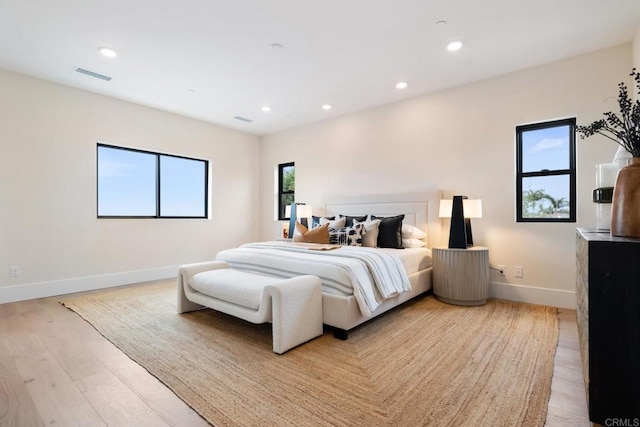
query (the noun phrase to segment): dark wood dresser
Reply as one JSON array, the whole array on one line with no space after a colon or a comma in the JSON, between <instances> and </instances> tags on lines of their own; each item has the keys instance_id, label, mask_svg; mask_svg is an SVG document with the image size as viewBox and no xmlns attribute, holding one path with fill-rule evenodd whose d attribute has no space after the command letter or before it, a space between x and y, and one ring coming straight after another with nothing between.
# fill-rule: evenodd
<instances>
[{"instance_id":1,"label":"dark wood dresser","mask_svg":"<svg viewBox=\"0 0 640 427\"><path fill-rule=\"evenodd\" d=\"M589 229L578 228L576 242L577 279L576 284L577 308L577 319L580 341L584 376L588 402L590 421L609 426L613 425L640 426L640 239L614 237L609 234Z\"/></svg>"}]
</instances>

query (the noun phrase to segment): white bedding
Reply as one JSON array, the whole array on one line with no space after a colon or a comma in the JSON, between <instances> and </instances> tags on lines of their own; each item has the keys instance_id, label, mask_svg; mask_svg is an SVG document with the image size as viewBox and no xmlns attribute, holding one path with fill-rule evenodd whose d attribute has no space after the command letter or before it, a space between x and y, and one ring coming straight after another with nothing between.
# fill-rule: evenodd
<instances>
[{"instance_id":1,"label":"white bedding","mask_svg":"<svg viewBox=\"0 0 640 427\"><path fill-rule=\"evenodd\" d=\"M424 248L408 248L402 249L378 248L375 250L386 252L398 256L404 267L408 275L412 274L431 267L432 263L431 250L423 247Z\"/></svg>"},{"instance_id":2,"label":"white bedding","mask_svg":"<svg viewBox=\"0 0 640 427\"><path fill-rule=\"evenodd\" d=\"M320 277L324 292L344 296L354 295L363 316L370 317L372 312L386 299L411 289L408 278L408 271L413 272L425 265L425 258L430 259L430 250L422 248L395 250L354 247L344 247L328 251L317 251L308 249L314 245L304 244L293 244L286 242L262 242L243 245L239 248L221 251L215 259L229 262L231 268L269 276L286 278L306 274L311 274Z\"/></svg>"}]
</instances>

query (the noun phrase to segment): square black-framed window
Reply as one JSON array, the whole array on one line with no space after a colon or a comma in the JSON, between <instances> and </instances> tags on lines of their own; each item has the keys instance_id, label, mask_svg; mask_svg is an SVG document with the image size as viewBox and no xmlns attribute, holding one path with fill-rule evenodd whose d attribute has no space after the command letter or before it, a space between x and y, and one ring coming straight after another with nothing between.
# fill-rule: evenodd
<instances>
[{"instance_id":1,"label":"square black-framed window","mask_svg":"<svg viewBox=\"0 0 640 427\"><path fill-rule=\"evenodd\" d=\"M516 127L516 222L576 222L576 148L575 144L576 118L564 119L525 125Z\"/></svg>"},{"instance_id":2,"label":"square black-framed window","mask_svg":"<svg viewBox=\"0 0 640 427\"><path fill-rule=\"evenodd\" d=\"M208 161L204 160L97 143L97 218L208 218Z\"/></svg>"},{"instance_id":3,"label":"square black-framed window","mask_svg":"<svg viewBox=\"0 0 640 427\"><path fill-rule=\"evenodd\" d=\"M278 220L285 220L285 208L295 201L295 166L294 162L278 164Z\"/></svg>"}]
</instances>

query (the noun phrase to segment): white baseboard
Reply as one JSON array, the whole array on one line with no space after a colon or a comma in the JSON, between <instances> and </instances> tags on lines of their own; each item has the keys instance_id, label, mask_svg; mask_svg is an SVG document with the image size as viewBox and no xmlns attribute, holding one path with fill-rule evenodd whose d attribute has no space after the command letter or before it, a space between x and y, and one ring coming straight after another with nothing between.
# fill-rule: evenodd
<instances>
[{"instance_id":1,"label":"white baseboard","mask_svg":"<svg viewBox=\"0 0 640 427\"><path fill-rule=\"evenodd\" d=\"M124 272L94 276L65 279L53 281L29 283L24 284L0 287L0 303L6 303L73 293L137 283L174 278L177 276L177 272L178 266L171 266L151 269Z\"/></svg>"},{"instance_id":2,"label":"white baseboard","mask_svg":"<svg viewBox=\"0 0 640 427\"><path fill-rule=\"evenodd\" d=\"M562 308L575 309L576 300L575 293L576 292L544 288L495 282L490 282L489 296L493 298L557 307Z\"/></svg>"},{"instance_id":3,"label":"white baseboard","mask_svg":"<svg viewBox=\"0 0 640 427\"><path fill-rule=\"evenodd\" d=\"M175 278L177 273L178 265L158 268L84 277L0 287L0 304L59 295L151 281ZM520 302L544 305L564 308L575 309L575 292L495 282L490 282L489 297Z\"/></svg>"}]
</instances>

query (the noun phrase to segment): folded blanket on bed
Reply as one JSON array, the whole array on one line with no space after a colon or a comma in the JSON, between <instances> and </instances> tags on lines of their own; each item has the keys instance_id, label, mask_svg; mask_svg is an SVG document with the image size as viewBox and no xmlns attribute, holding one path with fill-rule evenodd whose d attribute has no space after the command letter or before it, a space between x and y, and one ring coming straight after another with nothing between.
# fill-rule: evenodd
<instances>
[{"instance_id":1,"label":"folded blanket on bed","mask_svg":"<svg viewBox=\"0 0 640 427\"><path fill-rule=\"evenodd\" d=\"M334 250L321 251L309 250L313 245L308 244L280 242L248 243L238 248L222 251L215 259L229 262L230 268L277 277L287 278L307 274L318 276L321 280L324 292L345 296L354 295L363 316L370 317L372 312L386 299L412 289L406 272L399 258L391 254L372 248L344 246Z\"/></svg>"}]
</instances>

